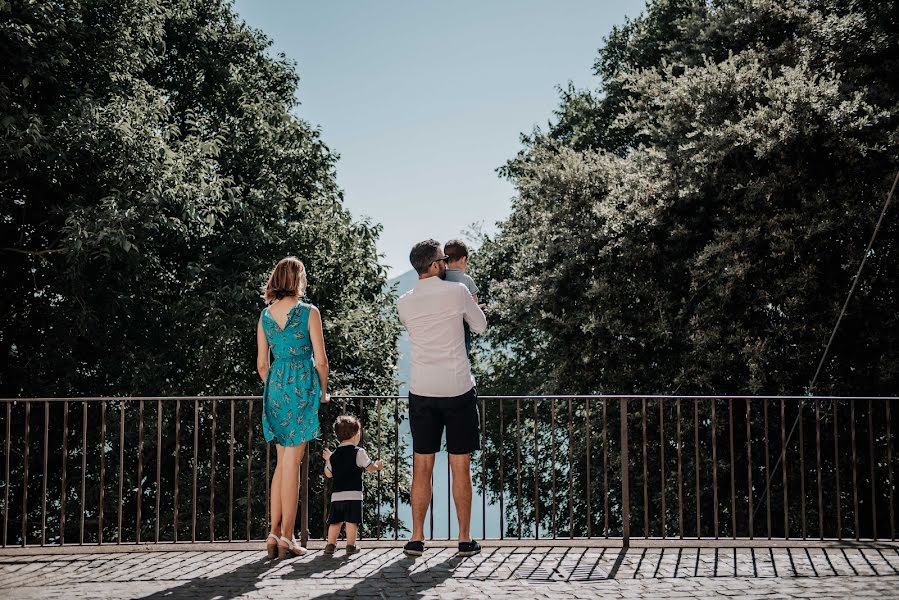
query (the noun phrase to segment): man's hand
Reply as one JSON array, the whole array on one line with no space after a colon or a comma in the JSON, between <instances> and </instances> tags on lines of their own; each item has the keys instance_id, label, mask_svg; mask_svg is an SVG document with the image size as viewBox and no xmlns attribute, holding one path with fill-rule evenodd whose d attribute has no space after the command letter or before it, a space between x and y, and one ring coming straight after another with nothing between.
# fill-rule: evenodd
<instances>
[{"instance_id":1,"label":"man's hand","mask_svg":"<svg viewBox=\"0 0 899 600\"><path fill-rule=\"evenodd\" d=\"M331 455L331 451L327 448L325 448L322 453L323 458L326 462L329 461Z\"/></svg>"}]
</instances>

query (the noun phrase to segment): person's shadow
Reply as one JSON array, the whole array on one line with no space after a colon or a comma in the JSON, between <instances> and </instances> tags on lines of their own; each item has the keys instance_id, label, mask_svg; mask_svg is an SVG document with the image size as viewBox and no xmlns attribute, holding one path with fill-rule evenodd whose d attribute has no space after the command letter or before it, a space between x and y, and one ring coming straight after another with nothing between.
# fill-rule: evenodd
<instances>
[{"instance_id":1,"label":"person's shadow","mask_svg":"<svg viewBox=\"0 0 899 600\"><path fill-rule=\"evenodd\" d=\"M328 600L340 598L373 596L390 597L401 595L405 597L412 597L437 586L452 577L457 568L466 558L453 555L438 564L426 564L414 573L416 559L401 555L397 559L390 558L388 562L380 568L361 578L351 587L312 597L318 600ZM298 569L284 578L302 578L310 573Z\"/></svg>"},{"instance_id":2,"label":"person's shadow","mask_svg":"<svg viewBox=\"0 0 899 600\"><path fill-rule=\"evenodd\" d=\"M317 553L307 560L293 558L281 561L269 559L263 556L256 560L225 571L212 577L200 577L190 580L179 586L160 591L141 598L141 600L161 599L172 600L230 600L257 589L261 576L268 571L276 571L290 565L306 574L310 574L334 569L336 565L334 561Z\"/></svg>"},{"instance_id":3,"label":"person's shadow","mask_svg":"<svg viewBox=\"0 0 899 600\"><path fill-rule=\"evenodd\" d=\"M337 570L344 570L358 560L361 566L365 564L366 553L376 551L372 549L365 551L349 561L341 556L329 557L317 552L310 558L275 561L262 557L258 560L244 564L211 577L192 579L179 586L142 597L142 600L229 600L258 589L262 575L269 571L283 581L292 580L315 582L314 574ZM465 559L454 555L440 563L426 566L413 574L416 559L402 556L397 559L390 558L387 564L359 578L353 586L315 597L325 599L351 597L382 594L389 597L399 592L409 596L437 586L452 576L455 570ZM346 575L336 575L328 581L338 581ZM282 571L287 566L292 567L290 571Z\"/></svg>"}]
</instances>

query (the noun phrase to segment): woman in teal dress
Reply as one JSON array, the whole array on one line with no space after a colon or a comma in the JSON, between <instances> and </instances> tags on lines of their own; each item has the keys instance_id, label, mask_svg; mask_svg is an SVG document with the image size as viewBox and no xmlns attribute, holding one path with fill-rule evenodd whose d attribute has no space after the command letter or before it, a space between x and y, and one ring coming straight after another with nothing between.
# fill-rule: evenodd
<instances>
[{"instance_id":1,"label":"woman in teal dress","mask_svg":"<svg viewBox=\"0 0 899 600\"><path fill-rule=\"evenodd\" d=\"M264 383L263 406L263 431L267 442L275 442L277 450L277 464L271 481L271 530L266 542L269 558L284 557L289 553L299 555L307 552L293 536L297 509L299 468L309 441L319 436L319 405L327 401L328 365L323 338L321 315L315 306L299 301L305 291L307 278L303 263L295 257L287 257L278 263L269 278L264 291L267 307L262 311L257 327L257 370Z\"/></svg>"}]
</instances>

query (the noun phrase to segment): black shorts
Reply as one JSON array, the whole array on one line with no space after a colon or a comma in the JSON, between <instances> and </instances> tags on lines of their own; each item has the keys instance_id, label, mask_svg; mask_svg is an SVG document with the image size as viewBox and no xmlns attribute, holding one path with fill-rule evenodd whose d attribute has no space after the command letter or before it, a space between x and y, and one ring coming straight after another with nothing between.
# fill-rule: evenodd
<instances>
[{"instance_id":1,"label":"black shorts","mask_svg":"<svg viewBox=\"0 0 899 600\"><path fill-rule=\"evenodd\" d=\"M361 524L363 515L362 504L362 500L344 500L342 501L332 501L330 505L330 510L328 518L328 525L347 522L345 523Z\"/></svg>"},{"instance_id":2,"label":"black shorts","mask_svg":"<svg viewBox=\"0 0 899 600\"><path fill-rule=\"evenodd\" d=\"M413 452L420 454L433 454L439 451L444 428L446 429L446 447L449 454L468 454L480 448L480 418L476 388L472 387L467 393L453 397L440 397L420 396L409 392L410 427L413 441Z\"/></svg>"}]
</instances>

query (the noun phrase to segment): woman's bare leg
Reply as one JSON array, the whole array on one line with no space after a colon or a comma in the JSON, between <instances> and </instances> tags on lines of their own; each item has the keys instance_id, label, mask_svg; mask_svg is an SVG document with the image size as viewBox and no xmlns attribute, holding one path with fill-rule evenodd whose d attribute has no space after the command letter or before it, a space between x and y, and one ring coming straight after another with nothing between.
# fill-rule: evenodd
<instances>
[{"instance_id":1,"label":"woman's bare leg","mask_svg":"<svg viewBox=\"0 0 899 600\"><path fill-rule=\"evenodd\" d=\"M279 458L278 468L281 468L280 486L281 508L281 536L291 539L294 535L296 515L298 505L299 483L299 470L307 445L307 441L297 446L283 447L283 454Z\"/></svg>"},{"instance_id":2,"label":"woman's bare leg","mask_svg":"<svg viewBox=\"0 0 899 600\"><path fill-rule=\"evenodd\" d=\"M270 508L271 522L271 526L270 533L281 536L282 509L281 504L281 474L283 470L281 466L284 447L276 444L277 457L276 458L276 467L273 474L271 482Z\"/></svg>"}]
</instances>

